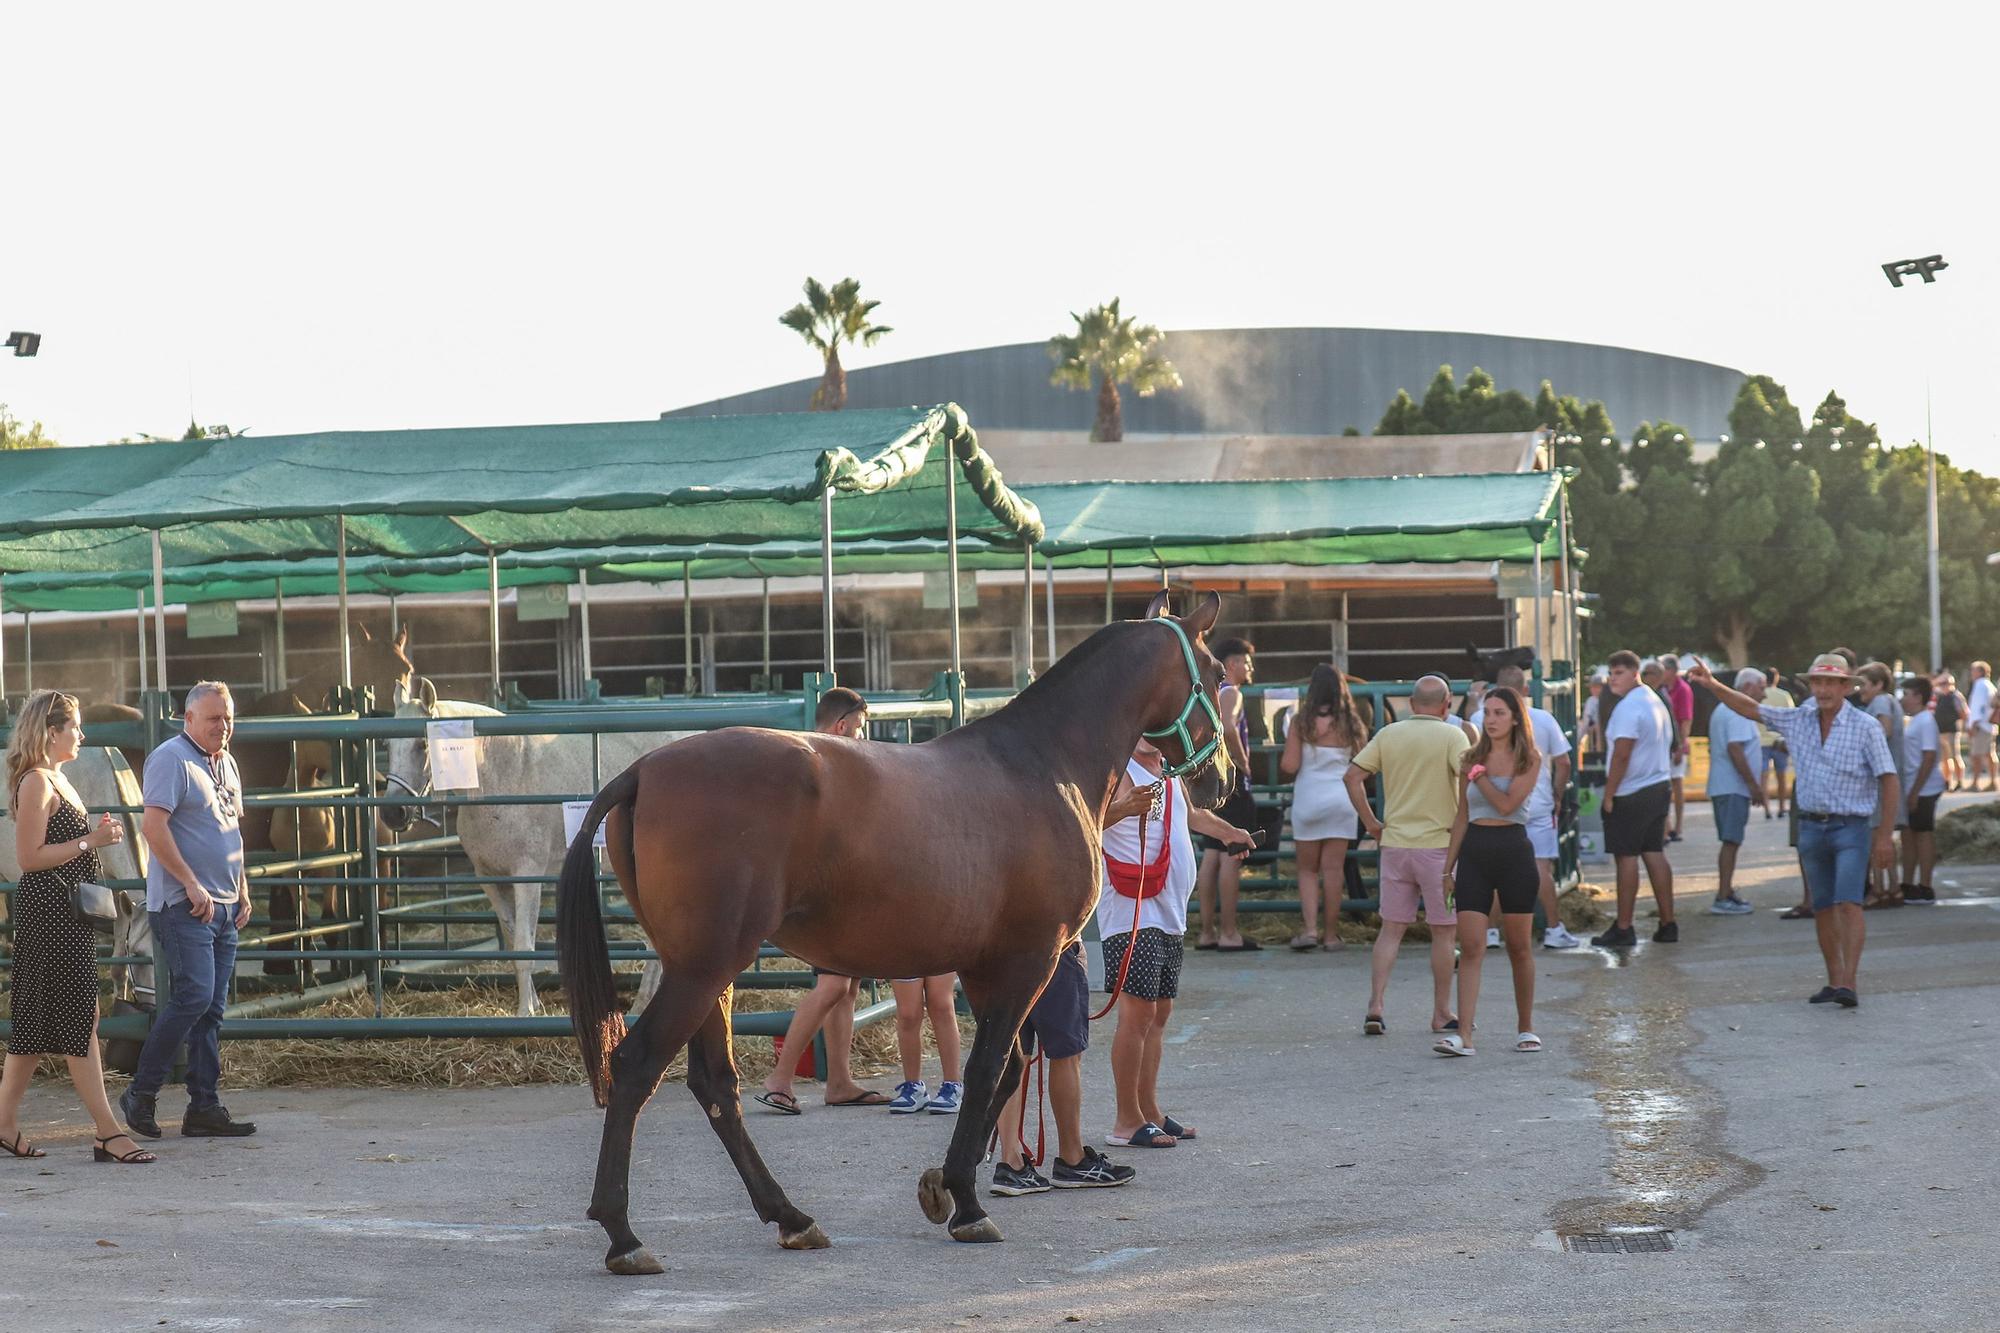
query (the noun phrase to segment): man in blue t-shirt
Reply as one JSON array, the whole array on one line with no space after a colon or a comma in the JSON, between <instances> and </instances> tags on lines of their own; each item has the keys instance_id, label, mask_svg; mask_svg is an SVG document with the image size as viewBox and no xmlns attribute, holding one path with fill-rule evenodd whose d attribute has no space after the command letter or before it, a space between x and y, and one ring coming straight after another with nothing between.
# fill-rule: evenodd
<instances>
[{"instance_id":1,"label":"man in blue t-shirt","mask_svg":"<svg viewBox=\"0 0 2000 1333\"><path fill-rule=\"evenodd\" d=\"M1759 724L1728 709L1718 707L1709 716L1709 769L1707 786L1719 842L1717 891L1708 912L1718 915L1746 915L1755 910L1733 890L1733 876L1740 847L1744 840L1751 806L1765 807L1766 798L1762 783L1762 744ZM1737 674L1735 689L1761 704L1769 683L1760 670L1747 668Z\"/></svg>"},{"instance_id":2,"label":"man in blue t-shirt","mask_svg":"<svg viewBox=\"0 0 2000 1333\"><path fill-rule=\"evenodd\" d=\"M145 764L143 832L151 855L147 879L147 905L156 948L168 967L172 988L147 1037L132 1082L119 1101L127 1124L135 1133L160 1138L155 1101L183 1040L188 1048L186 1083L190 1100L180 1130L187 1137L239 1137L256 1132L254 1123L233 1120L219 1101L220 1059L219 1032L235 964L238 930L248 922L251 910L239 821L242 804L242 777L227 747L234 723L233 701L226 683L206 681L191 687L186 698L182 732L153 751Z\"/></svg>"}]
</instances>

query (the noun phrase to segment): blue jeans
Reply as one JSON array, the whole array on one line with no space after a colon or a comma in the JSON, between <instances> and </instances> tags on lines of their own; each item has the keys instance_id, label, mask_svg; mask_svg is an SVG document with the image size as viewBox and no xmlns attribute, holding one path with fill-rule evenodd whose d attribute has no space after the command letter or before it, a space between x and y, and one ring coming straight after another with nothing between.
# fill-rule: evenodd
<instances>
[{"instance_id":1,"label":"blue jeans","mask_svg":"<svg viewBox=\"0 0 2000 1333\"><path fill-rule=\"evenodd\" d=\"M1797 849L1815 912L1825 910L1837 903L1862 904L1868 881L1872 833L1866 816L1844 816L1825 821L1800 818Z\"/></svg>"},{"instance_id":2,"label":"blue jeans","mask_svg":"<svg viewBox=\"0 0 2000 1333\"><path fill-rule=\"evenodd\" d=\"M234 922L235 904L216 903L210 922L197 921L185 900L149 914L157 954L169 970L171 992L156 1016L141 1053L130 1090L139 1095L156 1096L170 1073L176 1051L185 1040L188 1050L186 1083L191 1111L219 1105L220 1054L219 1033L235 962L238 935Z\"/></svg>"}]
</instances>

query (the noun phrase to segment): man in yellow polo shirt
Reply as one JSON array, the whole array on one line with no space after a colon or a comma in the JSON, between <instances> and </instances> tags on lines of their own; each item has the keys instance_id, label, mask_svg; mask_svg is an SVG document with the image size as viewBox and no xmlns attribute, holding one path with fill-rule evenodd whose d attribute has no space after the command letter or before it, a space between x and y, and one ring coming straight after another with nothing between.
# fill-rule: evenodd
<instances>
[{"instance_id":1,"label":"man in yellow polo shirt","mask_svg":"<svg viewBox=\"0 0 2000 1333\"><path fill-rule=\"evenodd\" d=\"M1379 843L1379 913L1383 922L1373 949L1371 995L1363 1027L1368 1036L1387 1032L1383 1013L1387 982L1407 927L1415 922L1420 899L1430 931L1434 998L1432 1032L1456 1031L1458 1021L1449 1009L1455 953L1455 914L1445 896L1442 880L1446 853L1458 807L1458 763L1470 744L1463 730L1449 720L1450 686L1442 677L1425 676L1416 683L1411 699L1411 715L1378 731L1352 759L1344 780L1364 830ZM1381 774L1384 818L1377 819L1367 800L1364 782L1373 774Z\"/></svg>"}]
</instances>

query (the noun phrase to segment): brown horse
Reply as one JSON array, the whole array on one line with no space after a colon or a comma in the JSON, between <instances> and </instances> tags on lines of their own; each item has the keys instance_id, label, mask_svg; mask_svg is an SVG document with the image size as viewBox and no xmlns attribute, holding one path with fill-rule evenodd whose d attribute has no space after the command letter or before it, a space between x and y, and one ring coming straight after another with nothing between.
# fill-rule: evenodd
<instances>
[{"instance_id":1,"label":"brown horse","mask_svg":"<svg viewBox=\"0 0 2000 1333\"><path fill-rule=\"evenodd\" d=\"M730 985L766 938L819 967L861 977L959 974L978 1026L965 1072L965 1095L943 1167L923 1172L917 1194L925 1215L959 1241L1000 1240L975 1191L974 1167L1024 1064L1016 1037L1024 1016L1095 905L1102 868L1100 822L1140 734L1156 735L1172 771L1187 771L1191 800L1212 809L1232 782L1214 721L1219 668L1200 642L1220 612L1213 592L1186 618L1156 623L1164 592L1146 619L1102 628L1000 711L924 745L869 744L821 735L734 727L681 741L643 757L602 789L567 854L558 892L558 948L569 1007L598 1103L608 1106L590 1213L611 1238L605 1265L620 1275L663 1271L629 1227L629 1163L635 1120L682 1046L689 1048L688 1084L742 1176L760 1220L778 1223L783 1247L818 1248L830 1243L819 1225L789 1202L745 1132L730 1038ZM607 818L607 851L622 889L663 962L660 989L627 1034L612 981L591 848L595 828Z\"/></svg>"}]
</instances>

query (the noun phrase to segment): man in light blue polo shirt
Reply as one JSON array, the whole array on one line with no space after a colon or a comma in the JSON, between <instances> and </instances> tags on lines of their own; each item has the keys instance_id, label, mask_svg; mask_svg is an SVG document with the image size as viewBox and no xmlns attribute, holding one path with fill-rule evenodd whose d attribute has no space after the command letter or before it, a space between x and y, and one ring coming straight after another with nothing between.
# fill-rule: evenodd
<instances>
[{"instance_id":1,"label":"man in light blue polo shirt","mask_svg":"<svg viewBox=\"0 0 2000 1333\"><path fill-rule=\"evenodd\" d=\"M1739 850L1745 838L1750 807L1767 804L1762 784L1762 735L1758 724L1728 708L1716 708L1709 717L1709 762L1707 788L1719 841L1717 892L1708 912L1718 915L1745 915L1755 910L1733 890L1733 876ZM1748 667L1737 674L1736 689L1752 701L1763 702L1768 683L1761 671Z\"/></svg>"},{"instance_id":2,"label":"man in light blue polo shirt","mask_svg":"<svg viewBox=\"0 0 2000 1333\"><path fill-rule=\"evenodd\" d=\"M149 1031L133 1081L119 1102L130 1129L158 1139L156 1098L171 1069L176 1050L186 1041L188 1106L180 1131L187 1137L239 1137L256 1132L254 1124L233 1120L219 1101L220 1059L219 1032L235 965L238 930L248 922L251 910L239 822L242 799L241 775L227 747L234 723L233 701L227 684L201 681L187 692L182 732L153 751L145 764L143 832L151 853L147 881L148 910L156 947L169 969L172 991Z\"/></svg>"}]
</instances>

